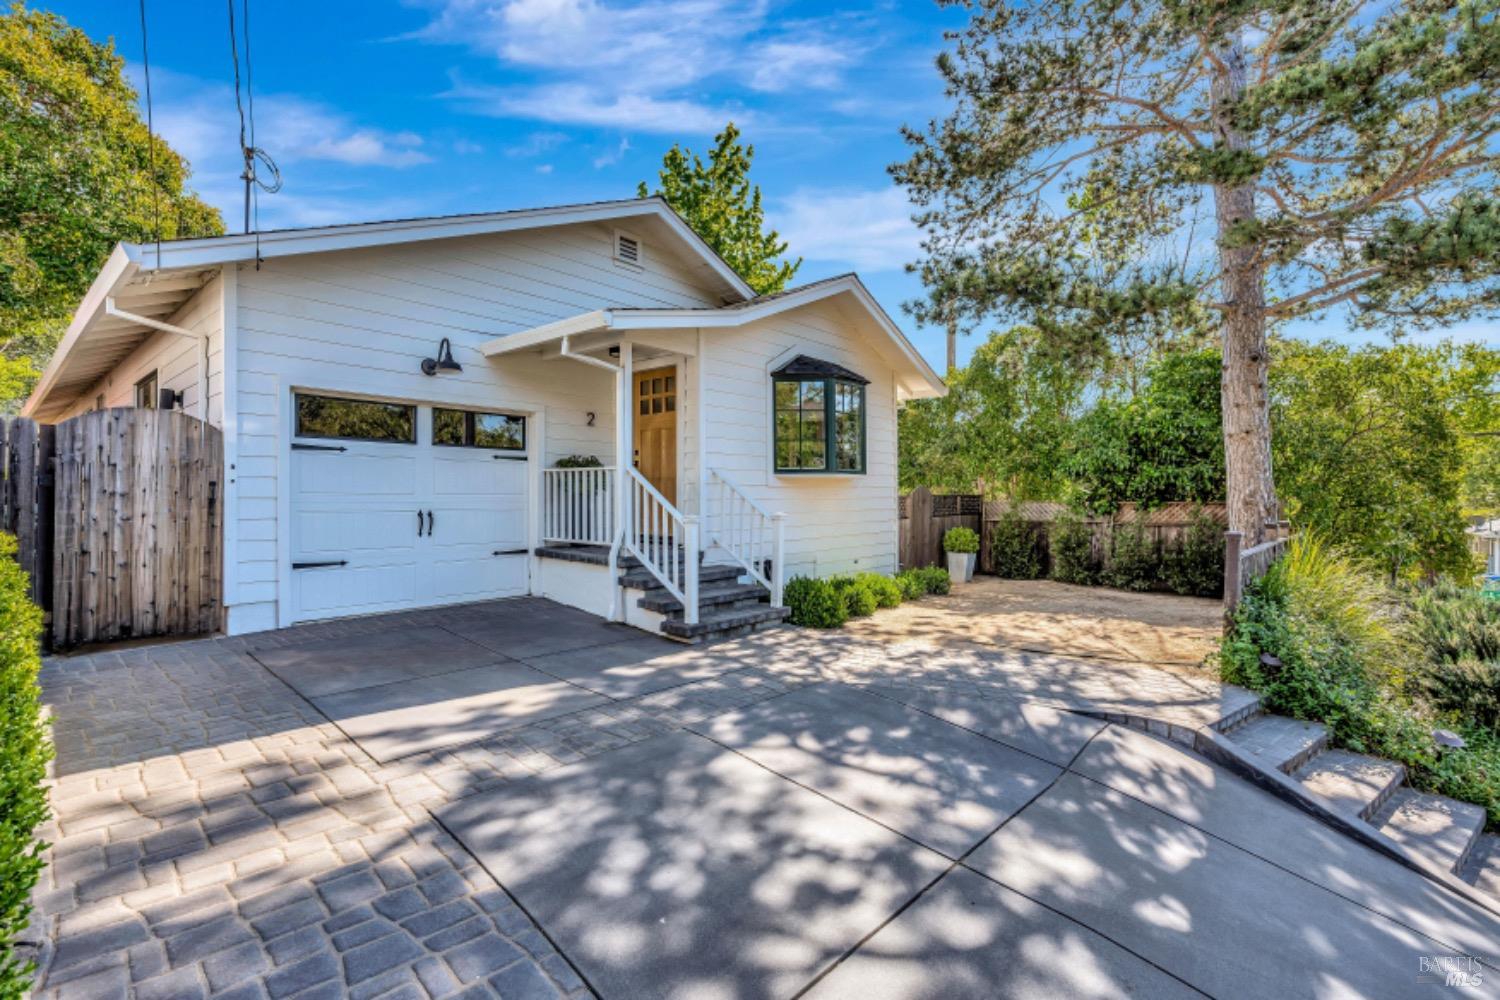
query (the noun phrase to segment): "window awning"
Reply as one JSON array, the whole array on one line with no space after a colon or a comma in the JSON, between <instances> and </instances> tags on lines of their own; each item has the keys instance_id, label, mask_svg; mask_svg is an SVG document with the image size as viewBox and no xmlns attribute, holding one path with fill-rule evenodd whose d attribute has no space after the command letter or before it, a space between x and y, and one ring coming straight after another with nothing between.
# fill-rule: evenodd
<instances>
[{"instance_id":1,"label":"window awning","mask_svg":"<svg viewBox=\"0 0 1500 1000\"><path fill-rule=\"evenodd\" d=\"M834 363L818 359L805 355L799 355L773 372L773 376L779 376L805 378L829 378L858 383L862 385L868 385L870 380L849 369Z\"/></svg>"}]
</instances>

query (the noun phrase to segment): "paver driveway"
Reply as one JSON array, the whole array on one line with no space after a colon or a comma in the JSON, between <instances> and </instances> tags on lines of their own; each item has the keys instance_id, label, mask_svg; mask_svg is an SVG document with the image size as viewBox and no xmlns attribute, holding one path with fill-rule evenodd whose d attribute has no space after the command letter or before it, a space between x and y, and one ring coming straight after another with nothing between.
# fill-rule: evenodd
<instances>
[{"instance_id":1,"label":"paver driveway","mask_svg":"<svg viewBox=\"0 0 1500 1000\"><path fill-rule=\"evenodd\" d=\"M1130 712L1190 726L1244 709L1243 693L1158 672L981 648L926 652L786 629L704 648L682 648L527 599L48 661L43 679L57 738L53 864L38 895L44 996L443 996L766 997L1373 996L1453 995L1422 976L1422 958L1483 961L1481 996L1500 978L1500 920L1164 741L1073 711Z\"/></svg>"}]
</instances>

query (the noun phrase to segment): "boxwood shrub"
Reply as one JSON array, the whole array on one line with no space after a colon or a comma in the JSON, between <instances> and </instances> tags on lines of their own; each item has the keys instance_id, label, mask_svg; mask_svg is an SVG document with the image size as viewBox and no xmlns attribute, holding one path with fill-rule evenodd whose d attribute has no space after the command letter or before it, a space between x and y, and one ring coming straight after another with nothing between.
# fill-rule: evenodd
<instances>
[{"instance_id":1,"label":"boxwood shrub","mask_svg":"<svg viewBox=\"0 0 1500 1000\"><path fill-rule=\"evenodd\" d=\"M806 627L827 629L841 627L849 616L843 595L827 580L801 576L797 576L786 582L783 593L783 601L790 610L789 620L793 624Z\"/></svg>"},{"instance_id":2,"label":"boxwood shrub","mask_svg":"<svg viewBox=\"0 0 1500 1000\"><path fill-rule=\"evenodd\" d=\"M830 578L830 583L843 599L849 618L872 616L877 608L878 602L876 595L866 583L858 577L847 575L841 575Z\"/></svg>"},{"instance_id":3,"label":"boxwood shrub","mask_svg":"<svg viewBox=\"0 0 1500 1000\"><path fill-rule=\"evenodd\" d=\"M899 571L893 579L899 588L903 600L914 600L925 596L928 592L920 571L913 569Z\"/></svg>"},{"instance_id":4,"label":"boxwood shrub","mask_svg":"<svg viewBox=\"0 0 1500 1000\"><path fill-rule=\"evenodd\" d=\"M901 586L892 578L875 572L865 572L857 575L857 579L874 595L878 608L892 608L900 605L903 599L903 592Z\"/></svg>"},{"instance_id":5,"label":"boxwood shrub","mask_svg":"<svg viewBox=\"0 0 1500 1000\"><path fill-rule=\"evenodd\" d=\"M920 568L913 571L921 581L926 594L941 595L949 594L951 587L951 579L947 570L942 567L933 566Z\"/></svg>"},{"instance_id":6,"label":"boxwood shrub","mask_svg":"<svg viewBox=\"0 0 1500 1000\"><path fill-rule=\"evenodd\" d=\"M51 752L42 718L37 680L40 665L38 644L42 620L41 611L27 599L28 579L15 560L16 542L12 536L0 533L0 997L22 996L27 991L34 963L18 954L15 944L31 920L30 894L41 872L43 844L34 833L49 815L43 782Z\"/></svg>"}]
</instances>

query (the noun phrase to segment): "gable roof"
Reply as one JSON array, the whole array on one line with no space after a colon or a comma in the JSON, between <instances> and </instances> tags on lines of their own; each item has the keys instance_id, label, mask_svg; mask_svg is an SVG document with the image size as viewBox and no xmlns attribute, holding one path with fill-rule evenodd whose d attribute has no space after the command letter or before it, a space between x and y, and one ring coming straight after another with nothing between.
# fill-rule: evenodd
<instances>
[{"instance_id":1,"label":"gable roof","mask_svg":"<svg viewBox=\"0 0 1500 1000\"><path fill-rule=\"evenodd\" d=\"M849 273L717 308L617 308L593 311L481 343L480 352L492 357L538 348L569 337L611 331L732 328L742 326L778 314L839 297L846 297L871 323L889 349L898 375L898 382L905 398L923 398L945 395L945 384L856 275Z\"/></svg>"},{"instance_id":2,"label":"gable roof","mask_svg":"<svg viewBox=\"0 0 1500 1000\"><path fill-rule=\"evenodd\" d=\"M829 378L858 383L867 386L871 380L843 366L806 355L798 355L771 373L774 375L798 377Z\"/></svg>"},{"instance_id":3,"label":"gable roof","mask_svg":"<svg viewBox=\"0 0 1500 1000\"><path fill-rule=\"evenodd\" d=\"M754 290L659 196L509 211L370 222L145 243L118 243L90 287L21 413L46 420L66 410L76 398L159 329L139 319L162 323L174 314L225 265L291 256L595 222L631 220L633 225L653 227L675 240L699 265L710 287L716 286L726 302L735 303L755 299Z\"/></svg>"}]
</instances>

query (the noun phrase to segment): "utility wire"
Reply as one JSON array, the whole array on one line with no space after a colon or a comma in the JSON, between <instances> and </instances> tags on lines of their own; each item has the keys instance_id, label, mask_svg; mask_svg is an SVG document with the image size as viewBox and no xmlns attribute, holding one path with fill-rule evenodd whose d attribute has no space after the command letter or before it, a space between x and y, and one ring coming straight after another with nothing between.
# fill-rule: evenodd
<instances>
[{"instance_id":1,"label":"utility wire","mask_svg":"<svg viewBox=\"0 0 1500 1000\"><path fill-rule=\"evenodd\" d=\"M242 14L245 56L245 77L243 87L241 82L239 42L236 30L234 0L226 0L228 13L229 35L233 68L236 104L239 120L239 143L244 166L242 175L245 185L244 208L244 229L246 233L254 232L256 247L256 269L261 265L258 211L258 195L261 188L272 194L280 189L282 182L279 169L266 152L255 145L255 133L249 33L249 1L242 0ZM261 179L258 168L263 164L270 176L270 181Z\"/></svg>"},{"instance_id":2,"label":"utility wire","mask_svg":"<svg viewBox=\"0 0 1500 1000\"><path fill-rule=\"evenodd\" d=\"M155 144L153 106L149 59L149 50L147 26L146 4L145 0L139 0L139 5L148 131L148 165L149 179L152 195L153 227L156 245L156 267L160 269L162 236L160 210L160 184L156 172Z\"/></svg>"}]
</instances>

